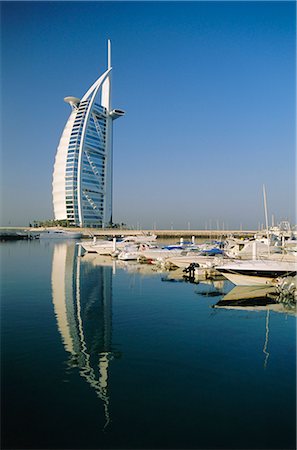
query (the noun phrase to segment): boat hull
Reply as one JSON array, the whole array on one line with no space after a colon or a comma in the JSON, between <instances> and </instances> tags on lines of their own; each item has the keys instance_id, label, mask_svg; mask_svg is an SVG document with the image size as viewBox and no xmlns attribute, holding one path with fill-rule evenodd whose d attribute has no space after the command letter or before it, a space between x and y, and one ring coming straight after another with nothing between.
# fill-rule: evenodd
<instances>
[{"instance_id":1,"label":"boat hull","mask_svg":"<svg viewBox=\"0 0 297 450\"><path fill-rule=\"evenodd\" d=\"M200 266L200 267L209 268L214 266L216 261L215 257L201 256L197 255L191 256L180 256L176 255L178 256L168 258L166 263L169 263L177 267L185 269L186 268L191 264L196 264Z\"/></svg>"},{"instance_id":2,"label":"boat hull","mask_svg":"<svg viewBox=\"0 0 297 450\"><path fill-rule=\"evenodd\" d=\"M115 249L112 243L109 245L96 245L92 243L81 243L80 245L86 252L91 253L96 253L100 255L111 255L114 251Z\"/></svg>"},{"instance_id":3,"label":"boat hull","mask_svg":"<svg viewBox=\"0 0 297 450\"><path fill-rule=\"evenodd\" d=\"M126 246L138 244L148 245L152 242L156 240L156 235L140 236L126 236L123 240L119 241L96 240L92 242L82 242L81 246L86 252L91 253L96 253L100 255L113 255L115 251L119 250L123 250Z\"/></svg>"},{"instance_id":4,"label":"boat hull","mask_svg":"<svg viewBox=\"0 0 297 450\"><path fill-rule=\"evenodd\" d=\"M57 233L53 232L41 232L39 237L41 238L39 239L79 239L82 237L82 233L70 232L66 233L66 232Z\"/></svg>"},{"instance_id":5,"label":"boat hull","mask_svg":"<svg viewBox=\"0 0 297 450\"><path fill-rule=\"evenodd\" d=\"M290 275L295 276L296 274L296 267L295 271L287 270L248 270L232 268L233 269L225 268L221 267L216 269L235 285L244 286L251 285L249 286L262 285L273 285L276 278L282 277Z\"/></svg>"}]
</instances>

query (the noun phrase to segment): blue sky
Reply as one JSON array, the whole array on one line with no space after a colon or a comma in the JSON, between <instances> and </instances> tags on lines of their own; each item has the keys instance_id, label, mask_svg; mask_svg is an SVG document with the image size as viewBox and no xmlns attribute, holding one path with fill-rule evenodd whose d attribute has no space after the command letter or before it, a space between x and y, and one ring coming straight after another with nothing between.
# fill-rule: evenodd
<instances>
[{"instance_id":1,"label":"blue sky","mask_svg":"<svg viewBox=\"0 0 297 450\"><path fill-rule=\"evenodd\" d=\"M209 227L256 228L264 222L262 184L266 186L269 216L274 215L275 221L288 218L295 223L295 141L296 73L295 56L296 18L294 2L211 2L2 2L2 70L1 77L2 99L2 169L1 180L2 202L1 225L27 225L31 220L53 218L51 192L52 172L57 145L70 111L63 98L68 95L81 97L106 66L106 43L108 38L112 40L113 84L113 107L124 109L127 115L114 123L114 221L145 228L201 228Z\"/></svg>"}]
</instances>

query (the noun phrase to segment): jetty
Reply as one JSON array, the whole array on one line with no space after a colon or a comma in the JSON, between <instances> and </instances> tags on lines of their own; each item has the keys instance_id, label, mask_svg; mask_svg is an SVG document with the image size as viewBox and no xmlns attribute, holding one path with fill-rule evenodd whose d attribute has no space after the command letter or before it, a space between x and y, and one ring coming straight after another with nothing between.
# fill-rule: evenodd
<instances>
[{"instance_id":1,"label":"jetty","mask_svg":"<svg viewBox=\"0 0 297 450\"><path fill-rule=\"evenodd\" d=\"M71 228L72 231L78 231L82 232L84 238L89 237L100 237L104 238L134 235L153 234L157 235L158 239L169 238L177 239L182 238L191 240L191 237L207 239L216 239L225 238L228 236L233 235L234 237L243 238L253 237L257 230L182 230L146 229L137 230L131 229L109 228Z\"/></svg>"},{"instance_id":2,"label":"jetty","mask_svg":"<svg viewBox=\"0 0 297 450\"><path fill-rule=\"evenodd\" d=\"M181 229L177 230L153 229L143 229L139 230L123 228L87 228L65 227L58 227L58 229L81 232L84 238L91 238L95 237L102 238L116 237L132 235L154 234L158 236L158 239L176 239L183 238L189 240L194 236L195 238L208 239L222 239L231 235L238 238L249 238L254 236L257 231L255 230L185 230ZM11 227L7 228L0 228L0 240L25 239L31 239L37 237L39 233L49 229L52 227Z\"/></svg>"},{"instance_id":3,"label":"jetty","mask_svg":"<svg viewBox=\"0 0 297 450\"><path fill-rule=\"evenodd\" d=\"M29 240L39 238L39 234L40 230L35 232L32 228L32 232L30 229L26 229L23 227L19 227L17 228L1 228L0 231L0 241L22 240Z\"/></svg>"}]
</instances>

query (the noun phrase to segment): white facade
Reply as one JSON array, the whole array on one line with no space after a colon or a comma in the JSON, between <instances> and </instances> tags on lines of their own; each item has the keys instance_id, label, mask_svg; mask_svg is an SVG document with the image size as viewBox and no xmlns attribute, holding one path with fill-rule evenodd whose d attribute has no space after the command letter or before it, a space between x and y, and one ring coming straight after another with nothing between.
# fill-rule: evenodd
<instances>
[{"instance_id":1,"label":"white facade","mask_svg":"<svg viewBox=\"0 0 297 450\"><path fill-rule=\"evenodd\" d=\"M74 97L65 97L65 101L70 104L72 111L61 136L56 155L53 177L53 203L55 220L68 220L70 224L82 227L103 227L112 224L112 134L113 120L124 115L124 110L111 110L111 48L110 41L108 41L108 68L95 82L86 93L81 100Z\"/></svg>"}]
</instances>

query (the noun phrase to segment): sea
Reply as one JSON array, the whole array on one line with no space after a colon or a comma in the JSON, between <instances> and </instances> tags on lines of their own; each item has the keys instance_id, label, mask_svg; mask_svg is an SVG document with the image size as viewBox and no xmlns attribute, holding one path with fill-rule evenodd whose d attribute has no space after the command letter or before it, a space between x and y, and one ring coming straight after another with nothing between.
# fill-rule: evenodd
<instances>
[{"instance_id":1,"label":"sea","mask_svg":"<svg viewBox=\"0 0 297 450\"><path fill-rule=\"evenodd\" d=\"M2 242L0 246L1 260L1 449L296 449L296 316L290 310L265 307L219 307L218 303L235 287L225 279L200 281L178 277L155 266L115 260L94 255L81 256L76 241L35 240L29 241Z\"/></svg>"}]
</instances>

